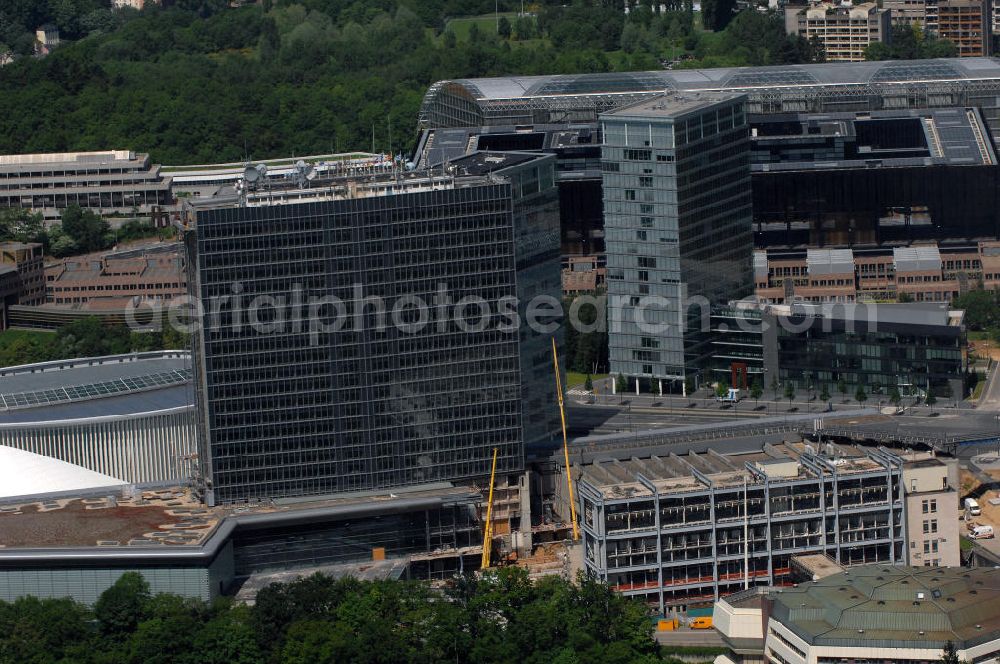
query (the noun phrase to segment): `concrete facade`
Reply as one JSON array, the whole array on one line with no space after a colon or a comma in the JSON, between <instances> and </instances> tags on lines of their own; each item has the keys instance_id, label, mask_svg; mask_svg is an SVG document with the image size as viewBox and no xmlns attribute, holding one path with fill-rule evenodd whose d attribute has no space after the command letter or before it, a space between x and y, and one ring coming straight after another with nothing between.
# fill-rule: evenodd
<instances>
[{"instance_id":1,"label":"concrete facade","mask_svg":"<svg viewBox=\"0 0 1000 664\"><path fill-rule=\"evenodd\" d=\"M961 563L959 522L955 517L959 508L957 460L951 459L941 459L928 455L914 455L904 463L903 477L909 542L907 548L909 564L915 566L930 566L959 567Z\"/></svg>"},{"instance_id":2,"label":"concrete facade","mask_svg":"<svg viewBox=\"0 0 1000 664\"><path fill-rule=\"evenodd\" d=\"M759 454L725 455L715 452L598 463L576 467L586 570L624 594L642 599L661 610L712 601L752 585L783 585L792 583L790 557L804 553L825 553L841 564L905 563L906 529L901 481L903 459L887 452L830 445L820 453L805 444L765 445Z\"/></svg>"},{"instance_id":3,"label":"concrete facade","mask_svg":"<svg viewBox=\"0 0 1000 664\"><path fill-rule=\"evenodd\" d=\"M153 245L121 251L86 255L62 259L45 267L45 300L47 304L64 305L87 303L92 300L105 300L112 298L140 301L167 301L187 294L187 282L181 245L174 243Z\"/></svg>"},{"instance_id":4,"label":"concrete facade","mask_svg":"<svg viewBox=\"0 0 1000 664\"><path fill-rule=\"evenodd\" d=\"M822 43L827 61L864 61L865 49L873 43L890 41L890 12L882 9L874 2L859 4L847 8L827 2L821 2L805 7L798 5L788 5L785 9L786 32L796 34L806 39L815 39Z\"/></svg>"}]
</instances>

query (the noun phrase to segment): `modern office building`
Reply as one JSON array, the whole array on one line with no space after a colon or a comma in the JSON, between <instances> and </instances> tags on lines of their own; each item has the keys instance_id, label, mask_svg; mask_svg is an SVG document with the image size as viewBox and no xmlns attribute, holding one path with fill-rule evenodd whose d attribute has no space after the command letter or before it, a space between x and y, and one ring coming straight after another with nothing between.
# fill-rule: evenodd
<instances>
[{"instance_id":1,"label":"modern office building","mask_svg":"<svg viewBox=\"0 0 1000 664\"><path fill-rule=\"evenodd\" d=\"M833 62L865 61L865 51L872 43L891 42L890 17L892 13L873 2L862 3L847 7L829 2L816 2L808 5L790 4L785 6L785 26L788 34L800 36L808 40L815 40L822 44L826 61Z\"/></svg>"},{"instance_id":2,"label":"modern office building","mask_svg":"<svg viewBox=\"0 0 1000 664\"><path fill-rule=\"evenodd\" d=\"M751 585L783 585L792 583L791 557L807 553L825 553L844 566L872 563L906 564L908 557L903 482L905 459L887 451L824 443L818 451L812 444L766 443L754 452L725 454L710 448L707 452L600 461L575 466L586 571L628 596L640 598L659 609L709 603Z\"/></svg>"},{"instance_id":3,"label":"modern office building","mask_svg":"<svg viewBox=\"0 0 1000 664\"><path fill-rule=\"evenodd\" d=\"M939 662L948 643L954 646L959 661L992 664L1000 659L1000 571L993 569L938 568L930 569L882 565L865 565L789 588L751 589L724 598L716 605L713 622L730 650L715 660L716 664L752 664L762 662L805 664L836 662L865 662L871 664Z\"/></svg>"},{"instance_id":4,"label":"modern office building","mask_svg":"<svg viewBox=\"0 0 1000 664\"><path fill-rule=\"evenodd\" d=\"M992 4L990 0L937 0L937 24L936 33L939 38L947 40L955 44L959 57L973 57L988 56L992 54Z\"/></svg>"},{"instance_id":5,"label":"modern office building","mask_svg":"<svg viewBox=\"0 0 1000 664\"><path fill-rule=\"evenodd\" d=\"M799 398L816 397L826 388L832 396L842 382L852 396L860 385L874 404L886 400L894 385L902 396L926 396L930 389L937 398L962 397L968 366L964 351L966 340L963 311L950 311L945 303L882 304L844 303L768 305L744 302L714 309L711 316L711 369L702 376L708 382L720 381L745 390L757 382L765 390L777 383L782 392L789 383Z\"/></svg>"},{"instance_id":6,"label":"modern office building","mask_svg":"<svg viewBox=\"0 0 1000 664\"><path fill-rule=\"evenodd\" d=\"M209 601L227 592L252 600L257 590L273 581L288 580L290 573L322 571L333 576L350 575L360 579L449 579L466 569L476 569L481 555L481 525L475 505L483 496L466 488L433 487L385 496L326 497L274 503L240 510L206 507L184 486L127 489L112 485L70 492L47 493L0 500L0 601L12 601L27 595L45 598L69 598L91 604L126 571L138 572L147 580L153 593L167 593ZM102 482L79 472L74 481ZM250 585L248 597L239 585Z\"/></svg>"},{"instance_id":7,"label":"modern office building","mask_svg":"<svg viewBox=\"0 0 1000 664\"><path fill-rule=\"evenodd\" d=\"M705 329L711 306L749 295L751 279L750 188L749 144L743 95L682 94L662 96L603 115L603 187L607 257L610 372L656 380L684 380L686 373L700 367L709 353Z\"/></svg>"},{"instance_id":8,"label":"modern office building","mask_svg":"<svg viewBox=\"0 0 1000 664\"><path fill-rule=\"evenodd\" d=\"M85 303L95 300L101 301L120 300L165 302L187 294L186 276L182 247L179 243L158 243L116 251L77 256L61 259L45 266L45 298L48 304L63 305Z\"/></svg>"},{"instance_id":9,"label":"modern office building","mask_svg":"<svg viewBox=\"0 0 1000 664\"><path fill-rule=\"evenodd\" d=\"M819 394L825 385L832 395L841 381L848 386L852 395L860 385L874 402L884 401L894 385L902 395L925 396L930 389L937 398L961 398L965 392L964 384L967 362L964 352L966 337L963 311L950 311L946 305L930 303L915 304L827 304L765 305L761 314L761 333L766 388L775 376L782 388L789 382L800 396L810 391Z\"/></svg>"},{"instance_id":10,"label":"modern office building","mask_svg":"<svg viewBox=\"0 0 1000 664\"><path fill-rule=\"evenodd\" d=\"M13 267L18 275L19 285L19 291L17 299L13 304L32 305L41 304L45 299L45 289L43 265L44 254L42 245L37 243L3 242L0 246L0 264Z\"/></svg>"},{"instance_id":11,"label":"modern office building","mask_svg":"<svg viewBox=\"0 0 1000 664\"><path fill-rule=\"evenodd\" d=\"M755 293L758 301L775 304L871 301L892 301L902 298L917 302L932 301L947 302L978 287L991 291L1000 290L1000 241L982 241L971 245L941 247L935 243L920 244L907 247L856 249L759 250L754 253Z\"/></svg>"},{"instance_id":12,"label":"modern office building","mask_svg":"<svg viewBox=\"0 0 1000 664\"><path fill-rule=\"evenodd\" d=\"M793 114L758 117L752 122L753 201L755 242L758 247L833 247L902 245L921 240L968 243L1000 237L1000 186L996 149L979 109L969 107L856 113Z\"/></svg>"},{"instance_id":13,"label":"modern office building","mask_svg":"<svg viewBox=\"0 0 1000 664\"><path fill-rule=\"evenodd\" d=\"M546 421L525 421L544 406L525 386L538 378L540 343L512 325L502 308L519 295L545 294L559 283L558 242L553 157L507 154L481 157L486 175L463 175L477 168L471 162L449 173L427 172L359 173L312 181L308 189L293 185L191 200L184 220L192 289L208 311L195 342L203 463L209 504L370 490L488 477L494 450L498 450L497 473L516 473L523 468L525 437L547 429ZM457 306L480 297L486 308ZM534 367L521 366L530 357Z\"/></svg>"},{"instance_id":14,"label":"modern office building","mask_svg":"<svg viewBox=\"0 0 1000 664\"><path fill-rule=\"evenodd\" d=\"M536 125L531 127L503 126L431 128L422 132L415 153L414 162L417 169L440 167L475 151L493 151L512 150L556 155L556 175L559 197L562 252L564 256L604 256L604 225L601 200L601 135L599 126L594 123L579 123Z\"/></svg>"},{"instance_id":15,"label":"modern office building","mask_svg":"<svg viewBox=\"0 0 1000 664\"><path fill-rule=\"evenodd\" d=\"M62 209L75 204L102 214L148 214L158 207L171 204L170 179L161 175L159 166L150 163L148 155L121 150L116 151L12 155L0 156L0 207L23 207L42 213L46 219L58 219Z\"/></svg>"},{"instance_id":16,"label":"modern office building","mask_svg":"<svg viewBox=\"0 0 1000 664\"><path fill-rule=\"evenodd\" d=\"M1000 132L1000 63L990 58L957 58L913 61L881 61L739 68L483 78L438 81L427 90L420 113L421 128L519 126L526 132L536 125L596 122L600 113L663 94L667 91L737 92L747 94L746 112L752 116L759 114L790 113L867 112L886 109L918 109L961 106L979 108L994 135Z\"/></svg>"}]
</instances>

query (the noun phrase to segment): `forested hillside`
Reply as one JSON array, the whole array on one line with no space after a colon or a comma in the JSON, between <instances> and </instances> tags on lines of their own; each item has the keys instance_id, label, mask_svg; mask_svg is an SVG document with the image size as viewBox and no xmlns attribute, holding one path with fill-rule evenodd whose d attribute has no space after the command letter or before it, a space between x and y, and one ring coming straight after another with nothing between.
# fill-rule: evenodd
<instances>
[{"instance_id":1,"label":"forested hillside","mask_svg":"<svg viewBox=\"0 0 1000 664\"><path fill-rule=\"evenodd\" d=\"M571 73L662 68L661 61L676 59L681 66L799 62L822 56L803 39L786 37L779 16L749 11L734 17L717 2L711 22L724 31L704 32L688 1L675 0L668 12L653 11L647 3L625 17L620 0L581 0L527 4L534 14L518 18L519 2L500 2L504 15L498 27L492 15L476 20L450 18L490 13L495 3L472 0L267 0L234 10L221 0L179 0L169 9L110 11L109 0L4 0L0 5L0 40L7 39L14 50L25 51L24 36L39 21L53 21L73 41L43 59L24 57L0 70L0 153L125 148L151 152L155 161L174 165L371 148L373 127L377 149L400 151L412 147L419 104L429 84L443 78L512 74Z\"/></svg>"}]
</instances>

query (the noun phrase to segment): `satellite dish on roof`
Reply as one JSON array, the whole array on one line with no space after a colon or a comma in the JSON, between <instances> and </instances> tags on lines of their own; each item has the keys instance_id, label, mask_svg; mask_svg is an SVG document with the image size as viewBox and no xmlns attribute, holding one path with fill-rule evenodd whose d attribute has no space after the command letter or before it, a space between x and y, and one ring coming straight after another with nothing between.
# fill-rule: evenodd
<instances>
[{"instance_id":1,"label":"satellite dish on roof","mask_svg":"<svg viewBox=\"0 0 1000 664\"><path fill-rule=\"evenodd\" d=\"M244 170L243 177L244 181L249 184L256 183L260 179L261 175L257 169L251 165L247 165Z\"/></svg>"},{"instance_id":2,"label":"satellite dish on roof","mask_svg":"<svg viewBox=\"0 0 1000 664\"><path fill-rule=\"evenodd\" d=\"M261 163L255 167L261 179L263 179L267 174L268 170L266 164Z\"/></svg>"}]
</instances>

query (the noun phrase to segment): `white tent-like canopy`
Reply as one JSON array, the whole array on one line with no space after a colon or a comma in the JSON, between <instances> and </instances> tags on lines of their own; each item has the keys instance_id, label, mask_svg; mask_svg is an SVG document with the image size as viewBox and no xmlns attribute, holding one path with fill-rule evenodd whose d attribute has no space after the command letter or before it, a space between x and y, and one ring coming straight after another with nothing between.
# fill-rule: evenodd
<instances>
[{"instance_id":1,"label":"white tent-like canopy","mask_svg":"<svg viewBox=\"0 0 1000 664\"><path fill-rule=\"evenodd\" d=\"M0 446L0 499L13 497L120 486L128 483L122 480L56 459L6 446Z\"/></svg>"}]
</instances>

